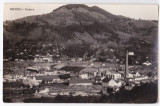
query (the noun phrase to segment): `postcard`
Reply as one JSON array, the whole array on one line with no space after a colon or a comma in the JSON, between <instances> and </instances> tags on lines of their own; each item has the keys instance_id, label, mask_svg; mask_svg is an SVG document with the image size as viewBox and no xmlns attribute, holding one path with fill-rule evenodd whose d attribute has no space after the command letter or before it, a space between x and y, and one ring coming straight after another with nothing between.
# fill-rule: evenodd
<instances>
[{"instance_id":1,"label":"postcard","mask_svg":"<svg viewBox=\"0 0 160 106\"><path fill-rule=\"evenodd\" d=\"M3 31L3 102L6 103L157 103L158 101L158 22L158 5L136 4L37 4L32 3L30 4L11 4L4 4Z\"/></svg>"}]
</instances>

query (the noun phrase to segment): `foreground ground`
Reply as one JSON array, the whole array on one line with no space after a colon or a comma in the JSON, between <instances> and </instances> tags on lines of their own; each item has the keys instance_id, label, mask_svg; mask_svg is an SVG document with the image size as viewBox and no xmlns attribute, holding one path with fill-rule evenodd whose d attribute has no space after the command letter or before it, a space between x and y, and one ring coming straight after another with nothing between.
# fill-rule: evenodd
<instances>
[{"instance_id":1,"label":"foreground ground","mask_svg":"<svg viewBox=\"0 0 160 106\"><path fill-rule=\"evenodd\" d=\"M26 95L21 95L22 97L26 97L24 100L20 101L13 101L14 98L5 98L4 96L4 102L17 102L34 103L156 103L157 101L158 91L158 87L157 82L153 83L148 83L141 85L143 86L138 86L133 89L130 91L128 91L123 88L121 88L119 92L115 93L112 93L108 96L103 95L99 96L83 96L85 97L79 96L61 96L59 95L53 98L54 97L45 97L35 98L31 97L31 95L27 98ZM17 97L15 96L14 96L15 98Z\"/></svg>"}]
</instances>

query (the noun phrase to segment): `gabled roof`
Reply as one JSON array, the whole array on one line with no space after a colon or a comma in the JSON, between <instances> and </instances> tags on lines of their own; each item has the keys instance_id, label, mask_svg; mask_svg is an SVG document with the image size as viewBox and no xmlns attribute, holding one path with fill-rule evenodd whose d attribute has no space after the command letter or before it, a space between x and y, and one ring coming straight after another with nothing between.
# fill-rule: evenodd
<instances>
[{"instance_id":1,"label":"gabled roof","mask_svg":"<svg viewBox=\"0 0 160 106\"><path fill-rule=\"evenodd\" d=\"M108 82L112 79L110 78L105 78L101 81L107 83Z\"/></svg>"},{"instance_id":2,"label":"gabled roof","mask_svg":"<svg viewBox=\"0 0 160 106\"><path fill-rule=\"evenodd\" d=\"M71 77L70 74L62 74L64 75L59 75L60 79L66 79Z\"/></svg>"},{"instance_id":3,"label":"gabled roof","mask_svg":"<svg viewBox=\"0 0 160 106\"><path fill-rule=\"evenodd\" d=\"M96 68L85 68L81 70L80 73L80 74L85 73L93 73L99 70Z\"/></svg>"}]
</instances>

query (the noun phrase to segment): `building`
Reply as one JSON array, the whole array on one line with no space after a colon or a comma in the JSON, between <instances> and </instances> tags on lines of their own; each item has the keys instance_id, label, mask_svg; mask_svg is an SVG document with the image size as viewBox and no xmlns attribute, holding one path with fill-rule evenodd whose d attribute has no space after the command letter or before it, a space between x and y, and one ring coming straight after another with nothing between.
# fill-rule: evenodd
<instances>
[{"instance_id":1,"label":"building","mask_svg":"<svg viewBox=\"0 0 160 106\"><path fill-rule=\"evenodd\" d=\"M102 80L102 85L106 87L113 87L111 88L116 87L121 87L122 85L122 83L109 78L106 78Z\"/></svg>"},{"instance_id":2,"label":"building","mask_svg":"<svg viewBox=\"0 0 160 106\"><path fill-rule=\"evenodd\" d=\"M73 86L78 85L87 86L92 85L92 82L91 81L87 79L83 79L78 77L72 77L69 82L69 86Z\"/></svg>"},{"instance_id":3,"label":"building","mask_svg":"<svg viewBox=\"0 0 160 106\"><path fill-rule=\"evenodd\" d=\"M53 71L45 71L44 74L47 75L54 75L56 73Z\"/></svg>"},{"instance_id":4,"label":"building","mask_svg":"<svg viewBox=\"0 0 160 106\"><path fill-rule=\"evenodd\" d=\"M41 56L37 55L34 59L34 62L50 62L48 63L53 62L52 56Z\"/></svg>"},{"instance_id":5,"label":"building","mask_svg":"<svg viewBox=\"0 0 160 106\"><path fill-rule=\"evenodd\" d=\"M45 62L53 62L52 58L50 57L44 57L41 59Z\"/></svg>"},{"instance_id":6,"label":"building","mask_svg":"<svg viewBox=\"0 0 160 106\"><path fill-rule=\"evenodd\" d=\"M38 57L34 58L34 62L42 62L43 61L42 58L36 58Z\"/></svg>"},{"instance_id":7,"label":"building","mask_svg":"<svg viewBox=\"0 0 160 106\"><path fill-rule=\"evenodd\" d=\"M90 68L85 68L80 71L79 73L79 77L80 77L84 79L89 79L95 77L98 71L98 69L97 68L93 68L89 67Z\"/></svg>"},{"instance_id":8,"label":"building","mask_svg":"<svg viewBox=\"0 0 160 106\"><path fill-rule=\"evenodd\" d=\"M43 83L59 83L61 81L59 76L57 75L44 75L42 76L27 76L29 77L36 80L37 83L42 83L42 81L45 81Z\"/></svg>"},{"instance_id":9,"label":"building","mask_svg":"<svg viewBox=\"0 0 160 106\"><path fill-rule=\"evenodd\" d=\"M111 68L99 68L96 76L107 77L107 78L117 80L122 78L122 75Z\"/></svg>"},{"instance_id":10,"label":"building","mask_svg":"<svg viewBox=\"0 0 160 106\"><path fill-rule=\"evenodd\" d=\"M32 66L34 67L29 67L26 69L28 73L33 74L39 73L39 68L36 66Z\"/></svg>"},{"instance_id":11,"label":"building","mask_svg":"<svg viewBox=\"0 0 160 106\"><path fill-rule=\"evenodd\" d=\"M132 73L128 73L128 78L127 78L129 82L139 82L145 80L149 79L148 78L148 76L142 75L138 72L130 72Z\"/></svg>"}]
</instances>

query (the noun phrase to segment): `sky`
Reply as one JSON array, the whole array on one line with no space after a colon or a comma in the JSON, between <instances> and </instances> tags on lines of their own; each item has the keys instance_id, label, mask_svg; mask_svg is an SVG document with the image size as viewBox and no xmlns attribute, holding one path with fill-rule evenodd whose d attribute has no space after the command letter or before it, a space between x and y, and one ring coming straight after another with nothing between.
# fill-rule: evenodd
<instances>
[{"instance_id":1,"label":"sky","mask_svg":"<svg viewBox=\"0 0 160 106\"><path fill-rule=\"evenodd\" d=\"M119 4L84 4L90 7L93 6L97 6L111 13L116 15L120 15L136 19L153 20L158 20L158 5L140 5L130 4L132 5L121 4L117 5ZM20 18L27 17L25 16L37 15L46 14L51 12L55 9L61 6L66 5L64 4L5 4L3 10L4 8L3 20L14 20ZM18 8L22 9L20 10L14 10Z\"/></svg>"}]
</instances>

